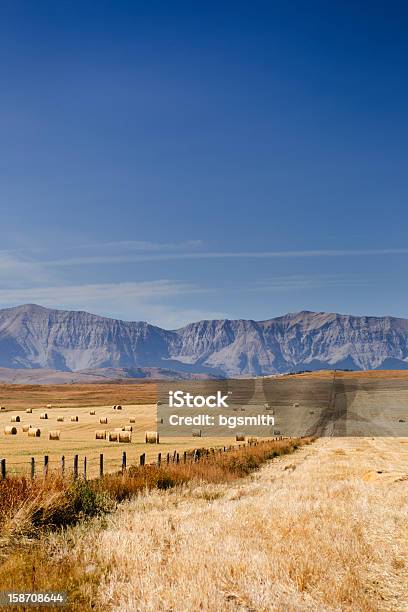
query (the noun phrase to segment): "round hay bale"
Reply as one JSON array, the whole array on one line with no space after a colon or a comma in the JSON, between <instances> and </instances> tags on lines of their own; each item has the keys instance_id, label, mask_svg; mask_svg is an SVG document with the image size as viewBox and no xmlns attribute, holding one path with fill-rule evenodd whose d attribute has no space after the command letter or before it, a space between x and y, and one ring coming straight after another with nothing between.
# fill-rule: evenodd
<instances>
[{"instance_id":1,"label":"round hay bale","mask_svg":"<svg viewBox=\"0 0 408 612\"><path fill-rule=\"evenodd\" d=\"M125 426L123 429L123 431L125 431L132 432L133 430L133 428L130 424L129 426Z\"/></svg>"},{"instance_id":2,"label":"round hay bale","mask_svg":"<svg viewBox=\"0 0 408 612\"><path fill-rule=\"evenodd\" d=\"M148 431L145 434L145 443L154 444L158 444L159 442L159 436L158 432Z\"/></svg>"},{"instance_id":3,"label":"round hay bale","mask_svg":"<svg viewBox=\"0 0 408 612\"><path fill-rule=\"evenodd\" d=\"M71 422L77 422L79 421L79 417L77 415L75 416L71 416Z\"/></svg>"},{"instance_id":4,"label":"round hay bale","mask_svg":"<svg viewBox=\"0 0 408 612\"><path fill-rule=\"evenodd\" d=\"M48 409L52 409L52 404L47 404L46 407Z\"/></svg>"},{"instance_id":5,"label":"round hay bale","mask_svg":"<svg viewBox=\"0 0 408 612\"><path fill-rule=\"evenodd\" d=\"M20 422L20 416L16 415L18 416L12 416L11 418L11 422Z\"/></svg>"},{"instance_id":6,"label":"round hay bale","mask_svg":"<svg viewBox=\"0 0 408 612\"><path fill-rule=\"evenodd\" d=\"M26 413L32 413L32 408L27 408L26 411Z\"/></svg>"},{"instance_id":7,"label":"round hay bale","mask_svg":"<svg viewBox=\"0 0 408 612\"><path fill-rule=\"evenodd\" d=\"M271 404L268 402L267 401L264 405L264 407L266 410L270 410L271 408Z\"/></svg>"},{"instance_id":8,"label":"round hay bale","mask_svg":"<svg viewBox=\"0 0 408 612\"><path fill-rule=\"evenodd\" d=\"M125 431L125 428L123 427L117 427L112 431L118 432Z\"/></svg>"},{"instance_id":9,"label":"round hay bale","mask_svg":"<svg viewBox=\"0 0 408 612\"><path fill-rule=\"evenodd\" d=\"M118 433L118 441L121 443L131 443L132 434L128 431L123 431Z\"/></svg>"},{"instance_id":10,"label":"round hay bale","mask_svg":"<svg viewBox=\"0 0 408 612\"><path fill-rule=\"evenodd\" d=\"M16 435L17 433L17 428L14 426L6 426L4 430L5 435Z\"/></svg>"},{"instance_id":11,"label":"round hay bale","mask_svg":"<svg viewBox=\"0 0 408 612\"><path fill-rule=\"evenodd\" d=\"M5 406L0 406L0 410L6 410Z\"/></svg>"},{"instance_id":12,"label":"round hay bale","mask_svg":"<svg viewBox=\"0 0 408 612\"><path fill-rule=\"evenodd\" d=\"M243 433L239 432L237 432L235 438L237 442L241 442L245 441L245 435Z\"/></svg>"},{"instance_id":13,"label":"round hay bale","mask_svg":"<svg viewBox=\"0 0 408 612\"><path fill-rule=\"evenodd\" d=\"M48 414L46 413L41 413L40 415L40 419L48 419Z\"/></svg>"},{"instance_id":14,"label":"round hay bale","mask_svg":"<svg viewBox=\"0 0 408 612\"><path fill-rule=\"evenodd\" d=\"M95 439L106 439L106 431L104 430L99 430L95 431Z\"/></svg>"},{"instance_id":15,"label":"round hay bale","mask_svg":"<svg viewBox=\"0 0 408 612\"><path fill-rule=\"evenodd\" d=\"M101 417L99 421L102 424L107 424L108 422L108 421L107 417Z\"/></svg>"},{"instance_id":16,"label":"round hay bale","mask_svg":"<svg viewBox=\"0 0 408 612\"><path fill-rule=\"evenodd\" d=\"M299 402L294 402L293 405L293 407L299 407L300 406Z\"/></svg>"},{"instance_id":17,"label":"round hay bale","mask_svg":"<svg viewBox=\"0 0 408 612\"><path fill-rule=\"evenodd\" d=\"M95 415L96 413L96 412L94 409L92 412L91 410L89 414L91 415Z\"/></svg>"},{"instance_id":18,"label":"round hay bale","mask_svg":"<svg viewBox=\"0 0 408 612\"><path fill-rule=\"evenodd\" d=\"M136 419L133 417L131 417L129 422L132 423L136 423Z\"/></svg>"},{"instance_id":19,"label":"round hay bale","mask_svg":"<svg viewBox=\"0 0 408 612\"><path fill-rule=\"evenodd\" d=\"M202 433L200 429L195 429L193 430L192 431L192 437L201 437L202 435Z\"/></svg>"},{"instance_id":20,"label":"round hay bale","mask_svg":"<svg viewBox=\"0 0 408 612\"><path fill-rule=\"evenodd\" d=\"M57 422L64 422L64 417L62 416L58 416L57 418Z\"/></svg>"},{"instance_id":21,"label":"round hay bale","mask_svg":"<svg viewBox=\"0 0 408 612\"><path fill-rule=\"evenodd\" d=\"M113 441L117 442L118 440L118 438L119 432L109 432L108 435L108 441Z\"/></svg>"},{"instance_id":22,"label":"round hay bale","mask_svg":"<svg viewBox=\"0 0 408 612\"><path fill-rule=\"evenodd\" d=\"M32 426L30 425L23 425L22 430L25 433L27 433Z\"/></svg>"},{"instance_id":23,"label":"round hay bale","mask_svg":"<svg viewBox=\"0 0 408 612\"><path fill-rule=\"evenodd\" d=\"M116 408L118 410L122 410L122 406L121 405L117 405Z\"/></svg>"},{"instance_id":24,"label":"round hay bale","mask_svg":"<svg viewBox=\"0 0 408 612\"><path fill-rule=\"evenodd\" d=\"M41 435L41 431L39 428L35 428L29 428L28 432L28 436L31 437L40 437Z\"/></svg>"},{"instance_id":25,"label":"round hay bale","mask_svg":"<svg viewBox=\"0 0 408 612\"><path fill-rule=\"evenodd\" d=\"M60 440L60 438L61 432L58 430L53 430L49 432L49 440Z\"/></svg>"},{"instance_id":26,"label":"round hay bale","mask_svg":"<svg viewBox=\"0 0 408 612\"><path fill-rule=\"evenodd\" d=\"M116 410L117 406L115 404L113 407L113 410Z\"/></svg>"},{"instance_id":27,"label":"round hay bale","mask_svg":"<svg viewBox=\"0 0 408 612\"><path fill-rule=\"evenodd\" d=\"M258 437L254 436L250 437L246 437L246 442L251 443L258 442Z\"/></svg>"}]
</instances>

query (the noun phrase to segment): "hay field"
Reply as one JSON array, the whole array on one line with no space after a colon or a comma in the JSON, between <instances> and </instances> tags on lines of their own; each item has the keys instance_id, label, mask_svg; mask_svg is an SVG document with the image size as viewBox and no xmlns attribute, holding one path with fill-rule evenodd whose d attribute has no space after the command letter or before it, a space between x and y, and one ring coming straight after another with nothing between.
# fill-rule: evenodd
<instances>
[{"instance_id":1,"label":"hay field","mask_svg":"<svg viewBox=\"0 0 408 612\"><path fill-rule=\"evenodd\" d=\"M129 383L79 384L37 385L0 384L0 405L9 410L24 410L29 407L34 408L44 408L48 404L55 406L64 406L82 407L122 404L150 404L156 401L157 388L154 382L136 382Z\"/></svg>"},{"instance_id":2,"label":"hay field","mask_svg":"<svg viewBox=\"0 0 408 612\"><path fill-rule=\"evenodd\" d=\"M156 431L156 406L152 404L139 404L127 405L123 404L120 411L113 409L113 405L51 408L34 409L30 415L22 411L0 411L0 458L6 458L7 474L29 473L31 456L35 458L40 474L42 469L44 455L49 455L49 470L60 470L61 456L65 456L66 472L72 471L74 454L79 454L79 471L83 469L83 458L87 457L87 472L89 476L96 476L99 472L99 454L104 453L105 472L110 472L121 469L122 451L126 451L128 464L137 463L141 454L146 452L146 462L155 461L159 451L163 456L176 450L180 453L199 447L216 447L235 444L235 434L227 438L215 438L171 437L161 438L160 444L145 444L145 431ZM130 424L133 428L131 443L121 443L95 439L95 430L105 430L110 431ZM40 438L28 437L27 433L22 432L22 425L30 425L42 429ZM17 427L18 435L4 435L4 427L12 424ZM61 430L61 439L54 441L47 439L50 430ZM18 423L11 423L11 418L18 414L22 420ZM107 425L99 423L100 417L106 417L108 421ZM48 419L44 420L39 417L42 412L47 412ZM76 414L79 418L78 422L71 422L70 418ZM65 417L63 422L57 421L57 417ZM130 417L135 418L135 423L130 423ZM90 411L95 411L96 415L90 415Z\"/></svg>"},{"instance_id":3,"label":"hay field","mask_svg":"<svg viewBox=\"0 0 408 612\"><path fill-rule=\"evenodd\" d=\"M234 430L229 437L162 437L160 445L145 445L144 436L146 431L155 430L157 388L155 382L55 385L0 385L0 404L7 408L0 412L0 458L6 458L8 473L28 471L30 459L34 455L40 471L44 455L49 455L51 469L59 469L61 456L65 456L67 470L72 469L74 455L79 454L80 471L86 455L88 474L92 476L98 474L99 454L104 453L106 473L120 468L123 450L127 452L128 463L137 462L144 451L148 462L155 460L159 451L164 455L175 450L181 453L199 446L217 447L235 443ZM247 406L247 414L269 400L274 409L275 431L284 436L314 435L323 436L408 436L408 372L333 372L329 371L248 381L249 386L254 383L254 393ZM121 444L95 439L95 431L101 429L112 430L129 424L132 416L136 420L131 444ZM11 416L21 415L21 422L17 424L18 436L5 436L4 427L11 424ZM25 423L40 427L42 434L40 438L30 438L20 430ZM48 441L48 431L57 429L61 430L61 441ZM45 409L49 414L49 420L40 420L39 416ZM112 404L123 404L123 411L113 411ZM79 417L78 423L72 423L69 418L76 413ZM100 417L108 417L108 425L99 424ZM26 407L34 408L32 414L25 414ZM64 423L57 422L57 416L64 416ZM46 409L46 404L53 404L53 409ZM89 414L91 410L97 411L95 417Z\"/></svg>"}]
</instances>

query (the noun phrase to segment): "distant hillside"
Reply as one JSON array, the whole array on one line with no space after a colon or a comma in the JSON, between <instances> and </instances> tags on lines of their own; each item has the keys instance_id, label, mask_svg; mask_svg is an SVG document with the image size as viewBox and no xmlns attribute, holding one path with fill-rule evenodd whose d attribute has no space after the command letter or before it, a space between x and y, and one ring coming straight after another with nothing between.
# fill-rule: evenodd
<instances>
[{"instance_id":1,"label":"distant hillside","mask_svg":"<svg viewBox=\"0 0 408 612\"><path fill-rule=\"evenodd\" d=\"M248 320L209 320L190 324L178 330L168 331L144 322L127 322L102 317L84 312L51 310L33 304L0 310L0 367L12 369L41 368L63 372L80 372L85 376L108 376L111 369L112 378L132 376L151 376L156 368L156 376L171 376L176 372L188 377L193 374L232 376L265 375L305 369L313 370L325 368L374 369L408 369L408 320L389 317L361 317L328 313L299 312L260 322ZM98 373L94 369L106 370Z\"/></svg>"},{"instance_id":2,"label":"distant hillside","mask_svg":"<svg viewBox=\"0 0 408 612\"><path fill-rule=\"evenodd\" d=\"M124 368L98 368L75 371L60 371L43 368L22 369L6 368L0 367L0 384L15 384L36 385L49 384L55 385L62 384L84 383L133 382L152 380L160 380L209 378L208 374L177 372L178 371L161 368L137 368L132 369Z\"/></svg>"}]
</instances>

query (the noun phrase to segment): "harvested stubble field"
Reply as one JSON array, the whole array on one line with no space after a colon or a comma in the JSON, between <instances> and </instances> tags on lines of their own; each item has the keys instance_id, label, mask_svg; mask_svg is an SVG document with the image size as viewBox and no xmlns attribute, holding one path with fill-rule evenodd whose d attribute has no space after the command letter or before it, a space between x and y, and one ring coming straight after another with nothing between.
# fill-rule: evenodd
<instances>
[{"instance_id":1,"label":"harvested stubble field","mask_svg":"<svg viewBox=\"0 0 408 612\"><path fill-rule=\"evenodd\" d=\"M156 430L156 403L157 389L155 382L43 385L0 385L0 405L6 408L0 412L0 458L6 459L7 474L29 473L31 457L35 458L37 471L41 472L44 456L49 455L49 471L60 471L61 457L65 457L66 473L72 472L74 455L79 454L79 470L82 471L84 457L87 457L87 473L91 478L99 473L99 455L103 452L105 472L110 472L120 469L123 451L127 451L127 463L138 461L141 454L146 453L146 462L154 461L159 451L165 456L168 452L172 453L176 450L180 453L200 446L213 447L235 444L235 437L202 439L173 437L162 438L160 445L145 444L145 432ZM95 439L95 431L100 430L110 431L130 424L133 428L131 444ZM4 428L11 424L11 418L16 415L20 416L21 422L16 424L18 435L4 435ZM24 424L41 428L41 437L29 437L27 433L22 431ZM53 441L48 440L50 430L61 430L61 439ZM48 420L39 419L42 412L48 413ZM122 411L113 410L113 405L122 405ZM108 424L99 423L102 417L108 417ZM78 422L70 421L73 415L78 415ZM24 411L28 408L33 410L29 415ZM64 417L64 422L57 421L57 417ZM130 418L135 418L135 423L130 423ZM50 403L53 408L46 408Z\"/></svg>"},{"instance_id":2,"label":"harvested stubble field","mask_svg":"<svg viewBox=\"0 0 408 612\"><path fill-rule=\"evenodd\" d=\"M0 458L6 458L7 473L12 474L29 473L31 456L35 458L38 470L41 474L44 454L49 456L49 470L60 471L61 456L65 456L66 472L72 471L74 454L79 454L79 469L82 470L83 458L87 457L87 472L89 476L96 476L99 471L99 455L103 453L106 472L118 470L121 466L122 452L126 451L128 464L137 462L142 453L146 453L146 463L157 459L158 451L164 457L168 452L172 454L176 449L179 453L202 446L217 447L236 445L235 436L220 438L167 437L160 440L160 444L145 444L145 432L156 430L156 406L151 404L122 405L122 410L114 410L112 406L99 406L92 403L88 406L74 407L35 408L29 415L22 411L0 411ZM97 440L94 433L98 430L114 431L113 429L131 425L133 429L131 443L110 442L106 439ZM11 424L11 417L18 414L22 421L12 424L17 427L18 435L5 435L4 430L6 426ZM21 430L25 424L41 429L41 437L28 437L28 433ZM49 440L49 432L53 430L61 431L61 440ZM71 422L71 416L78 416L78 422ZM39 418L43 412L47 413L48 419ZM101 424L100 419L106 417L108 424ZM58 417L63 417L64 421L57 421ZM130 423L130 418L135 419L135 423ZM94 411L94 415L89 414Z\"/></svg>"},{"instance_id":3,"label":"harvested stubble field","mask_svg":"<svg viewBox=\"0 0 408 612\"><path fill-rule=\"evenodd\" d=\"M152 382L141 382L127 383L117 382L119 383L89 384L32 385L6 384L0 384L0 404L8 410L24 410L29 407L34 408L44 408L48 404L65 407L84 407L120 404L153 404L156 400L156 384Z\"/></svg>"},{"instance_id":4,"label":"harvested stubble field","mask_svg":"<svg viewBox=\"0 0 408 612\"><path fill-rule=\"evenodd\" d=\"M86 455L89 476L97 475L99 467L99 454L104 453L106 472L120 469L122 451L128 452L128 462L135 462L145 452L147 462L155 460L159 451L163 456L176 450L180 453L200 445L209 447L226 446L235 443L234 431L227 437L206 437L199 439L191 437L162 437L160 445L145 444L145 432L155 430L157 388L155 382L141 383L84 384L42 386L0 385L0 404L7 408L0 412L0 458L6 459L8 473L28 472L31 457L35 457L37 469L41 469L44 455L49 455L50 470L59 469L61 456L65 456L66 471L72 470L74 454L78 454L80 471ZM324 436L359 436L386 435L401 436L408 435L408 372L381 372L321 372L256 380L254 395L250 403L256 408L263 405L266 397L274 408L276 428L283 436L315 435ZM128 425L133 427L131 444L95 440L95 430L110 430ZM3 429L11 424L11 418L17 415L21 416L21 423L16 423L18 434L5 436ZM40 438L30 437L21 429L27 425L39 427L42 433ZM49 430L61 430L61 440L48 440ZM122 404L123 411L112 410L113 404ZM38 418L44 410L49 417L46 421ZM109 420L106 425L99 422L104 416ZM78 415L78 422L71 422L72 415ZM25 413L26 407L32 408L32 414ZM64 417L64 422L57 421L58 417ZM51 404L54 408L46 409L47 404Z\"/></svg>"}]
</instances>

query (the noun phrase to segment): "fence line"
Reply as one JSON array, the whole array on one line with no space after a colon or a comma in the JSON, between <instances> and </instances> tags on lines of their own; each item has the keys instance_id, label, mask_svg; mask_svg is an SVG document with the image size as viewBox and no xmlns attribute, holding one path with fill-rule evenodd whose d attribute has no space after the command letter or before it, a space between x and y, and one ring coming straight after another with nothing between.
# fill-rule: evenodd
<instances>
[{"instance_id":1,"label":"fence line","mask_svg":"<svg viewBox=\"0 0 408 612\"><path fill-rule=\"evenodd\" d=\"M271 442L283 440L283 436L279 436L258 441L249 441L242 444L226 446L218 448L204 448L194 449L190 451L184 451L182 457L176 449L171 455L168 451L164 459L161 452L158 453L157 460L147 465L156 465L159 467L165 464L178 464L182 461L185 465L189 460L196 462L207 459L215 456L216 452L220 454ZM119 469L114 470L108 473L114 473L120 471L124 474L127 469L127 452L123 450ZM79 477L79 455L75 454L73 458L72 471L72 475L75 480ZM48 455L43 455L42 469L43 477L46 478L49 474L50 461ZM33 480L38 473L39 469L35 457L31 457L30 462L30 476ZM65 455L62 455L60 460L55 460L51 463L60 463L60 474L63 478L67 475ZM99 454L99 477L102 478L105 474L105 458L103 453ZM7 476L7 466L6 459L0 459L0 477L3 481ZM86 481L88 477L88 460L85 455L83 458L83 477ZM146 453L142 453L139 457L139 466L142 467L146 466Z\"/></svg>"}]
</instances>

